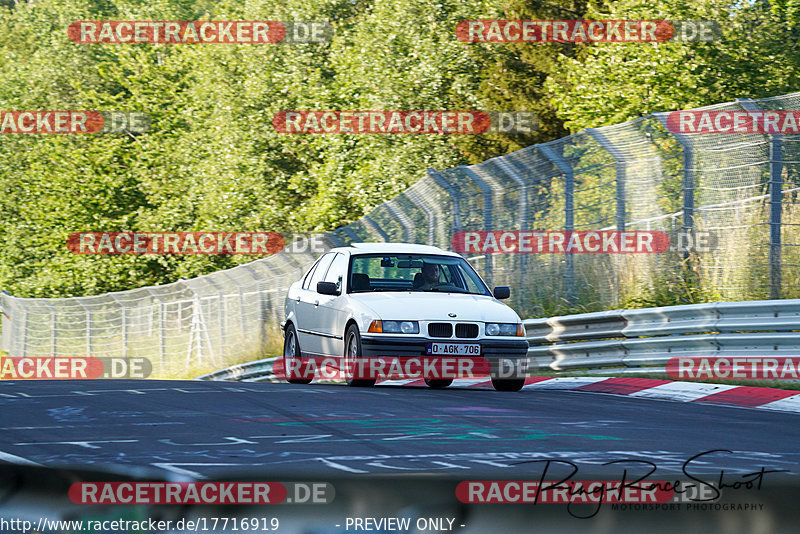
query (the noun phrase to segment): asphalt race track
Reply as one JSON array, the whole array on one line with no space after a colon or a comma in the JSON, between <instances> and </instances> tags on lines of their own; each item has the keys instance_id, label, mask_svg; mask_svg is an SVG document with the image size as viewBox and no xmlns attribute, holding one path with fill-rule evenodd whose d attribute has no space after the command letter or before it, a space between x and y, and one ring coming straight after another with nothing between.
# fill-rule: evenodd
<instances>
[{"instance_id":1,"label":"asphalt race track","mask_svg":"<svg viewBox=\"0 0 800 534\"><path fill-rule=\"evenodd\" d=\"M435 389L389 386L365 389L331 385L294 385L275 383L110 380L106 381L21 381L0 383L0 461L57 466L143 466L174 476L206 477L259 472L274 476L339 476L420 474L538 480L546 467L548 480L571 472L570 461L579 469L575 477L620 479L624 469L644 475L652 462L656 470L649 479L669 479L683 471L712 480L736 481L763 468L787 473L765 473L764 479L800 480L800 417L796 414L702 404L672 402L572 391L525 391L513 393L463 388ZM629 462L602 465L615 459Z\"/></svg>"}]
</instances>

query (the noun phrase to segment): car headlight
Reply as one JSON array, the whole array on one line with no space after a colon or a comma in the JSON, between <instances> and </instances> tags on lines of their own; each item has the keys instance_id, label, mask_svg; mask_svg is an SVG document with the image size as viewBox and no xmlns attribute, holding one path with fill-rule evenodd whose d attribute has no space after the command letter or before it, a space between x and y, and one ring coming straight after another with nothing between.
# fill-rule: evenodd
<instances>
[{"instance_id":1,"label":"car headlight","mask_svg":"<svg viewBox=\"0 0 800 534\"><path fill-rule=\"evenodd\" d=\"M511 336L524 337L524 329L521 323L487 323L485 329L486 336Z\"/></svg>"},{"instance_id":2,"label":"car headlight","mask_svg":"<svg viewBox=\"0 0 800 534\"><path fill-rule=\"evenodd\" d=\"M414 334L419 334L419 323L416 321L386 321L374 320L371 324L367 332L380 333Z\"/></svg>"}]
</instances>

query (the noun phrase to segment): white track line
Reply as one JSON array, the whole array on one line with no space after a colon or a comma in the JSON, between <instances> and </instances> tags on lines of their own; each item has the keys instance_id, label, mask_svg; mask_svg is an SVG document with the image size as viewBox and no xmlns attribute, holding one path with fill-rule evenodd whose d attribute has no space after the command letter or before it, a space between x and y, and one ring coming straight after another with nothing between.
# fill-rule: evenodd
<instances>
[{"instance_id":1,"label":"white track line","mask_svg":"<svg viewBox=\"0 0 800 534\"><path fill-rule=\"evenodd\" d=\"M634 397L653 398L671 400L676 401L689 402L717 393L739 387L731 385L713 384L685 382L671 382L636 392L632 393L627 396Z\"/></svg>"},{"instance_id":2,"label":"white track line","mask_svg":"<svg viewBox=\"0 0 800 534\"><path fill-rule=\"evenodd\" d=\"M559 377L526 385L522 389L543 389L566 390L575 389L582 386L599 382L609 379L611 377Z\"/></svg>"},{"instance_id":3,"label":"white track line","mask_svg":"<svg viewBox=\"0 0 800 534\"><path fill-rule=\"evenodd\" d=\"M757 406L757 408L777 411L800 412L800 394L788 397Z\"/></svg>"}]
</instances>

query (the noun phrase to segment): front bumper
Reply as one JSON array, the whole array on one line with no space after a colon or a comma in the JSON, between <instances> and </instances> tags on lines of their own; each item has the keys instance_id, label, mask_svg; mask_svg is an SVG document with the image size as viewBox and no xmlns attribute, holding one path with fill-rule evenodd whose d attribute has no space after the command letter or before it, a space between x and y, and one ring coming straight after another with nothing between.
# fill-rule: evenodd
<instances>
[{"instance_id":1,"label":"front bumper","mask_svg":"<svg viewBox=\"0 0 800 534\"><path fill-rule=\"evenodd\" d=\"M472 356L432 356L427 354L427 344L432 343L451 343L478 344L482 347L480 357L488 360L491 370L490 374L494 377L499 376L507 378L518 378L526 376L528 344L527 340L518 338L482 339L450 339L419 337L391 336L376 336L362 335L361 340L363 358L419 358L423 357L434 358L472 358Z\"/></svg>"},{"instance_id":2,"label":"front bumper","mask_svg":"<svg viewBox=\"0 0 800 534\"><path fill-rule=\"evenodd\" d=\"M426 356L427 347L428 343L446 343L479 344L481 348L481 356L490 359L494 357L515 357L526 358L529 346L527 340L518 338L480 339L461 339L437 338L398 336L376 336L362 335L361 340L363 357L387 357L391 356L402 357L417 357Z\"/></svg>"}]
</instances>

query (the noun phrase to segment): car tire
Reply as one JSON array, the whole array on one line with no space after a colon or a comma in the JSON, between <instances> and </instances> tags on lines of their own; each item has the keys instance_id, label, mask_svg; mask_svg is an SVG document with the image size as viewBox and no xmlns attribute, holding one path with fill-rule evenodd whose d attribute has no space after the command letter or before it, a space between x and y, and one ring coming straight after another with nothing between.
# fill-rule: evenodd
<instances>
[{"instance_id":1,"label":"car tire","mask_svg":"<svg viewBox=\"0 0 800 534\"><path fill-rule=\"evenodd\" d=\"M348 360L356 360L362 358L363 355L359 329L354 323L347 328L345 336L345 351L343 359L345 370L348 366ZM344 371L346 384L349 386L356 387L373 387L376 381L374 378L369 379L359 378L354 378L352 372Z\"/></svg>"},{"instance_id":2,"label":"car tire","mask_svg":"<svg viewBox=\"0 0 800 534\"><path fill-rule=\"evenodd\" d=\"M287 382L294 384L308 384L313 380L310 378L301 378L293 377L290 368L302 368L303 360L296 331L293 325L289 324L286 328L285 333L285 338L283 356L284 372ZM289 365L289 360L297 360L300 365Z\"/></svg>"},{"instance_id":3,"label":"car tire","mask_svg":"<svg viewBox=\"0 0 800 534\"><path fill-rule=\"evenodd\" d=\"M492 378L491 380L493 386L496 391L517 391L521 390L525 383L525 378L502 379Z\"/></svg>"},{"instance_id":4,"label":"car tire","mask_svg":"<svg viewBox=\"0 0 800 534\"><path fill-rule=\"evenodd\" d=\"M425 382L430 388L438 389L445 388L451 385L453 381L453 378L445 379L427 379L426 377Z\"/></svg>"}]
</instances>

